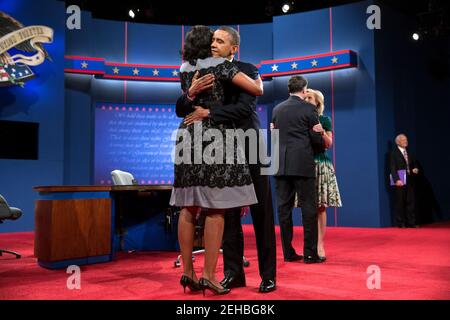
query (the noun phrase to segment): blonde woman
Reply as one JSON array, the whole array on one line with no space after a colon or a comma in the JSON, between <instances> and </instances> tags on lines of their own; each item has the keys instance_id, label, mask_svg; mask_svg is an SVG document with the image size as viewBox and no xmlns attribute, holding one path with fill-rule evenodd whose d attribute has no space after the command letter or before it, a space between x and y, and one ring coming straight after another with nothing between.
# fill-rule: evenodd
<instances>
[{"instance_id":1,"label":"blonde woman","mask_svg":"<svg viewBox=\"0 0 450 320\"><path fill-rule=\"evenodd\" d=\"M318 255L321 260L325 262L326 258L324 244L324 239L326 227L326 207L341 207L342 204L335 173L332 161L325 152L315 154L316 172L316 180L318 212ZM323 115L324 109L324 96L320 91L316 90L308 89L305 100L310 103L316 106L319 116L319 123L313 127L313 130L322 134L325 146L326 149L330 148L333 142L332 123L330 118ZM302 206L298 202L296 206Z\"/></svg>"}]
</instances>

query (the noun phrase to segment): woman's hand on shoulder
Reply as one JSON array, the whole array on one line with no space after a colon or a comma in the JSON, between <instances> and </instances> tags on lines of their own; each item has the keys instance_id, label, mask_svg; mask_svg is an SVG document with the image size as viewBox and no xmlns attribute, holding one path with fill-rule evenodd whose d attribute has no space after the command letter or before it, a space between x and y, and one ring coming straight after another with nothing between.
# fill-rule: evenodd
<instances>
[{"instance_id":1,"label":"woman's hand on shoulder","mask_svg":"<svg viewBox=\"0 0 450 320\"><path fill-rule=\"evenodd\" d=\"M199 72L197 71L194 76L190 87L188 91L188 95L191 97L194 97L205 90L206 90L212 87L214 83L215 78L214 75L209 73L201 77L199 77Z\"/></svg>"},{"instance_id":2,"label":"woman's hand on shoulder","mask_svg":"<svg viewBox=\"0 0 450 320\"><path fill-rule=\"evenodd\" d=\"M324 131L324 130L321 124L320 123L315 125L314 125L312 129L314 129L312 130L319 133L323 133Z\"/></svg>"}]
</instances>

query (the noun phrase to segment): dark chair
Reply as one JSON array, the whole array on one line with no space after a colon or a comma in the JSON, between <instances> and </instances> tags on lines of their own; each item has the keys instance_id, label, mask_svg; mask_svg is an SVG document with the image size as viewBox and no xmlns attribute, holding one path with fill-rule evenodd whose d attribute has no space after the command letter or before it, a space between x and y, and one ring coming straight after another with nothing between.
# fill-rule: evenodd
<instances>
[{"instance_id":1,"label":"dark chair","mask_svg":"<svg viewBox=\"0 0 450 320\"><path fill-rule=\"evenodd\" d=\"M4 197L0 195L0 223L3 223L3 220L15 220L21 217L23 212L19 209L14 207L10 207ZM16 256L17 259L21 258L21 254L12 251L4 250L0 249L0 257L1 255L2 257L3 253L8 253Z\"/></svg>"}]
</instances>

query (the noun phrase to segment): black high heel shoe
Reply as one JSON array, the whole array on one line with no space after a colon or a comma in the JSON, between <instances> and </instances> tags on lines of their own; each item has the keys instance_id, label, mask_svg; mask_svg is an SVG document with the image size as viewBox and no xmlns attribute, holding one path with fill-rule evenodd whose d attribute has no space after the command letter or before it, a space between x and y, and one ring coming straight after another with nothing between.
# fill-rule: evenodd
<instances>
[{"instance_id":1,"label":"black high heel shoe","mask_svg":"<svg viewBox=\"0 0 450 320\"><path fill-rule=\"evenodd\" d=\"M203 293L203 296L205 296L205 289L211 290L214 294L221 295L229 293L231 290L227 288L222 288L218 287L212 283L212 282L207 279L203 278L200 278L199 283L201 289Z\"/></svg>"},{"instance_id":2,"label":"black high heel shoe","mask_svg":"<svg viewBox=\"0 0 450 320\"><path fill-rule=\"evenodd\" d=\"M186 287L190 287L188 288L192 291L197 291L201 290L201 286L200 286L199 282L196 282L191 278L183 274L180 280L180 284L183 286L184 292L185 294L186 290Z\"/></svg>"}]
</instances>

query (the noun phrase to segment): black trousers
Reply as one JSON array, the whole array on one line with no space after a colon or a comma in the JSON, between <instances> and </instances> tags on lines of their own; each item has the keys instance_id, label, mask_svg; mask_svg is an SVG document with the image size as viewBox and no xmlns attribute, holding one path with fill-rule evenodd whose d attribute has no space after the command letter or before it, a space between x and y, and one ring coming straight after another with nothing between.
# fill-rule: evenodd
<instances>
[{"instance_id":1,"label":"black trousers","mask_svg":"<svg viewBox=\"0 0 450 320\"><path fill-rule=\"evenodd\" d=\"M317 219L317 204L315 178L300 177L294 176L277 176L276 181L278 213L284 258L291 258L296 252L292 245L293 233L293 227L292 212L295 200L295 193L297 192L301 206L303 227L304 229L304 247L303 252L304 256L311 256L315 258L318 256L317 251L318 232Z\"/></svg>"},{"instance_id":2,"label":"black trousers","mask_svg":"<svg viewBox=\"0 0 450 320\"><path fill-rule=\"evenodd\" d=\"M258 203L250 206L257 247L259 270L260 277L264 280L276 279L276 242L274 222L274 216L272 204L272 197L269 176L264 176L260 175L260 165L250 165L250 169L253 182ZM225 276L244 276L243 262L244 250L244 243L240 213L242 208L234 208L225 213L225 224L222 247L223 251L224 267L224 272Z\"/></svg>"},{"instance_id":3,"label":"black trousers","mask_svg":"<svg viewBox=\"0 0 450 320\"><path fill-rule=\"evenodd\" d=\"M415 198L414 191L414 182L412 177L408 176L406 185L402 187L394 187L394 199L395 217L395 221L398 226L408 226L410 227L416 225Z\"/></svg>"}]
</instances>

